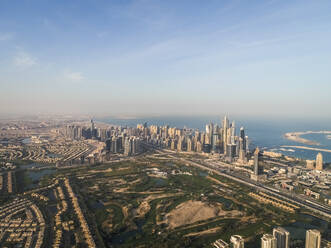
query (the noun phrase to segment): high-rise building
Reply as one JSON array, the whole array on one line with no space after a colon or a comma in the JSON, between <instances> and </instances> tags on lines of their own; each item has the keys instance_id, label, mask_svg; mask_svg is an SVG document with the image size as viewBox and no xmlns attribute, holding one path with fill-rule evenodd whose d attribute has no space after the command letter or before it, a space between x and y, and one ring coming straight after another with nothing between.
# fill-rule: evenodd
<instances>
[{"instance_id":1,"label":"high-rise building","mask_svg":"<svg viewBox=\"0 0 331 248\"><path fill-rule=\"evenodd\" d=\"M259 166L259 161L260 153L259 148L256 148L255 152L254 153L254 173L255 175L259 175L261 171L260 167Z\"/></svg>"},{"instance_id":2,"label":"high-rise building","mask_svg":"<svg viewBox=\"0 0 331 248\"><path fill-rule=\"evenodd\" d=\"M246 149L246 153L249 153L249 141L248 136L245 136Z\"/></svg>"},{"instance_id":3,"label":"high-rise building","mask_svg":"<svg viewBox=\"0 0 331 248\"><path fill-rule=\"evenodd\" d=\"M321 153L319 152L316 157L316 170L322 171L323 169L323 157Z\"/></svg>"},{"instance_id":4,"label":"high-rise building","mask_svg":"<svg viewBox=\"0 0 331 248\"><path fill-rule=\"evenodd\" d=\"M240 137L242 140L242 146L245 152L246 150L246 145L245 132L244 127L241 127L240 130Z\"/></svg>"},{"instance_id":5,"label":"high-rise building","mask_svg":"<svg viewBox=\"0 0 331 248\"><path fill-rule=\"evenodd\" d=\"M187 151L190 152L192 151L192 142L191 138L188 138L187 141Z\"/></svg>"},{"instance_id":6,"label":"high-rise building","mask_svg":"<svg viewBox=\"0 0 331 248\"><path fill-rule=\"evenodd\" d=\"M269 234L264 234L262 238L261 239L261 248L274 248L278 247L276 245L276 239L273 235Z\"/></svg>"},{"instance_id":7,"label":"high-rise building","mask_svg":"<svg viewBox=\"0 0 331 248\"><path fill-rule=\"evenodd\" d=\"M245 148L246 144L245 146L244 141L245 136L244 138L240 137L239 138L239 145L237 147L239 151L238 153L239 157L239 161L243 163L246 162L246 155Z\"/></svg>"},{"instance_id":8,"label":"high-rise building","mask_svg":"<svg viewBox=\"0 0 331 248\"><path fill-rule=\"evenodd\" d=\"M196 145L196 150L197 152L201 152L202 150L202 145L200 141L198 141Z\"/></svg>"},{"instance_id":9,"label":"high-rise building","mask_svg":"<svg viewBox=\"0 0 331 248\"><path fill-rule=\"evenodd\" d=\"M223 122L223 144L224 150L224 154L225 156L227 152L226 148L228 143L228 136L229 120L228 121L227 116L225 116Z\"/></svg>"},{"instance_id":10,"label":"high-rise building","mask_svg":"<svg viewBox=\"0 0 331 248\"><path fill-rule=\"evenodd\" d=\"M219 141L219 134L215 132L214 132L212 136L212 151L213 153L217 153L218 151L218 149L219 145L218 147Z\"/></svg>"},{"instance_id":11,"label":"high-rise building","mask_svg":"<svg viewBox=\"0 0 331 248\"><path fill-rule=\"evenodd\" d=\"M233 144L234 140L234 139L236 131L235 125L235 121L232 121L231 128L231 141Z\"/></svg>"},{"instance_id":12,"label":"high-rise building","mask_svg":"<svg viewBox=\"0 0 331 248\"><path fill-rule=\"evenodd\" d=\"M94 123L92 118L91 121L91 129L92 133L95 128Z\"/></svg>"},{"instance_id":13,"label":"high-rise building","mask_svg":"<svg viewBox=\"0 0 331 248\"><path fill-rule=\"evenodd\" d=\"M230 239L231 245L232 248L244 248L244 240L241 236L237 235L232 235Z\"/></svg>"},{"instance_id":14,"label":"high-rise building","mask_svg":"<svg viewBox=\"0 0 331 248\"><path fill-rule=\"evenodd\" d=\"M306 160L306 168L309 169L314 169L315 167L315 161L313 160Z\"/></svg>"},{"instance_id":15,"label":"high-rise building","mask_svg":"<svg viewBox=\"0 0 331 248\"><path fill-rule=\"evenodd\" d=\"M171 149L174 150L175 150L176 144L174 139L172 139L171 142Z\"/></svg>"},{"instance_id":16,"label":"high-rise building","mask_svg":"<svg viewBox=\"0 0 331 248\"><path fill-rule=\"evenodd\" d=\"M290 234L288 231L281 227L278 227L273 229L273 236L276 238L277 242L277 248L289 248L289 244Z\"/></svg>"},{"instance_id":17,"label":"high-rise building","mask_svg":"<svg viewBox=\"0 0 331 248\"><path fill-rule=\"evenodd\" d=\"M182 148L183 144L182 146L182 141L181 137L180 137L177 144L177 151L180 151L178 152L182 151Z\"/></svg>"},{"instance_id":18,"label":"high-rise building","mask_svg":"<svg viewBox=\"0 0 331 248\"><path fill-rule=\"evenodd\" d=\"M227 146L227 150L226 154L227 154L226 156L228 161L231 162L232 162L235 156L236 152L236 144L228 144Z\"/></svg>"},{"instance_id":19,"label":"high-rise building","mask_svg":"<svg viewBox=\"0 0 331 248\"><path fill-rule=\"evenodd\" d=\"M229 248L229 244L228 244L224 241L220 239L219 239L217 240L213 243L213 244L215 248Z\"/></svg>"},{"instance_id":20,"label":"high-rise building","mask_svg":"<svg viewBox=\"0 0 331 248\"><path fill-rule=\"evenodd\" d=\"M124 155L128 156L131 155L131 139L130 141L129 137L125 137L124 148Z\"/></svg>"},{"instance_id":21,"label":"high-rise building","mask_svg":"<svg viewBox=\"0 0 331 248\"><path fill-rule=\"evenodd\" d=\"M321 240L321 235L319 231L315 229L311 229L306 231L306 237L305 248L320 248Z\"/></svg>"}]
</instances>

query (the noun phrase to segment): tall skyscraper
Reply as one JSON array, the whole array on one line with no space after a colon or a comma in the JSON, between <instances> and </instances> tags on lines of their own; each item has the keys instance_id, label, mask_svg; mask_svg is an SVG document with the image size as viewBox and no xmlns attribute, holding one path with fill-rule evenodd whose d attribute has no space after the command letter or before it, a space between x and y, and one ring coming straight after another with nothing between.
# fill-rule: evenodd
<instances>
[{"instance_id":1,"label":"tall skyscraper","mask_svg":"<svg viewBox=\"0 0 331 248\"><path fill-rule=\"evenodd\" d=\"M289 248L289 243L290 233L288 231L281 227L278 227L273 229L273 236L276 238L277 242L277 248Z\"/></svg>"},{"instance_id":2,"label":"tall skyscraper","mask_svg":"<svg viewBox=\"0 0 331 248\"><path fill-rule=\"evenodd\" d=\"M256 148L255 152L254 153L254 173L255 175L259 175L261 170L260 171L259 165L259 161L260 153L259 148Z\"/></svg>"},{"instance_id":3,"label":"tall skyscraper","mask_svg":"<svg viewBox=\"0 0 331 248\"><path fill-rule=\"evenodd\" d=\"M230 247L237 248L244 248L244 240L241 236L237 235L233 235L232 237L231 235L230 241L232 246Z\"/></svg>"},{"instance_id":4,"label":"tall skyscraper","mask_svg":"<svg viewBox=\"0 0 331 248\"><path fill-rule=\"evenodd\" d=\"M242 140L242 146L245 152L246 150L246 145L245 132L244 127L241 127L240 130L240 137Z\"/></svg>"},{"instance_id":5,"label":"tall skyscraper","mask_svg":"<svg viewBox=\"0 0 331 248\"><path fill-rule=\"evenodd\" d=\"M212 143L211 141L212 147L212 151L213 153L217 153L218 151L218 149L219 145L218 147L219 141L219 134L215 132L213 132L212 139Z\"/></svg>"},{"instance_id":6,"label":"tall skyscraper","mask_svg":"<svg viewBox=\"0 0 331 248\"><path fill-rule=\"evenodd\" d=\"M227 147L226 157L229 162L232 162L235 156L236 152L236 145L234 144L228 144Z\"/></svg>"},{"instance_id":7,"label":"tall skyscraper","mask_svg":"<svg viewBox=\"0 0 331 248\"><path fill-rule=\"evenodd\" d=\"M229 120L228 121L227 116L225 116L223 122L223 142L224 152L225 156L227 153L227 149L226 149L228 142L228 136Z\"/></svg>"},{"instance_id":8,"label":"tall skyscraper","mask_svg":"<svg viewBox=\"0 0 331 248\"><path fill-rule=\"evenodd\" d=\"M190 152L192 151L192 142L191 138L188 138L187 141L187 151Z\"/></svg>"},{"instance_id":9,"label":"tall skyscraper","mask_svg":"<svg viewBox=\"0 0 331 248\"><path fill-rule=\"evenodd\" d=\"M231 128L231 140L232 144L234 141L233 139L234 139L236 131L235 125L235 121L232 121Z\"/></svg>"},{"instance_id":10,"label":"tall skyscraper","mask_svg":"<svg viewBox=\"0 0 331 248\"><path fill-rule=\"evenodd\" d=\"M306 160L306 168L309 169L314 169L315 167L315 161L313 160Z\"/></svg>"},{"instance_id":11,"label":"tall skyscraper","mask_svg":"<svg viewBox=\"0 0 331 248\"><path fill-rule=\"evenodd\" d=\"M316 170L322 171L323 169L323 157L321 153L319 152L316 157Z\"/></svg>"},{"instance_id":12,"label":"tall skyscraper","mask_svg":"<svg viewBox=\"0 0 331 248\"><path fill-rule=\"evenodd\" d=\"M278 247L276 245L276 239L273 235L269 234L264 234L262 238L261 239L261 248L274 248Z\"/></svg>"},{"instance_id":13,"label":"tall skyscraper","mask_svg":"<svg viewBox=\"0 0 331 248\"><path fill-rule=\"evenodd\" d=\"M171 142L171 149L174 150L175 150L176 144L174 139L172 139Z\"/></svg>"},{"instance_id":14,"label":"tall skyscraper","mask_svg":"<svg viewBox=\"0 0 331 248\"><path fill-rule=\"evenodd\" d=\"M128 156L131 155L131 139L130 141L129 137L125 137L124 148L124 155Z\"/></svg>"},{"instance_id":15,"label":"tall skyscraper","mask_svg":"<svg viewBox=\"0 0 331 248\"><path fill-rule=\"evenodd\" d=\"M178 152L182 151L183 143L182 145L182 140L181 136L178 140L177 147L177 151L180 151Z\"/></svg>"},{"instance_id":16,"label":"tall skyscraper","mask_svg":"<svg viewBox=\"0 0 331 248\"><path fill-rule=\"evenodd\" d=\"M321 235L319 231L315 229L311 229L306 231L306 239L305 248L320 248L321 240Z\"/></svg>"},{"instance_id":17,"label":"tall skyscraper","mask_svg":"<svg viewBox=\"0 0 331 248\"><path fill-rule=\"evenodd\" d=\"M91 121L91 129L92 133L95 128L94 123L92 118Z\"/></svg>"},{"instance_id":18,"label":"tall skyscraper","mask_svg":"<svg viewBox=\"0 0 331 248\"><path fill-rule=\"evenodd\" d=\"M249 141L248 136L245 136L246 149L246 153L249 153Z\"/></svg>"}]
</instances>

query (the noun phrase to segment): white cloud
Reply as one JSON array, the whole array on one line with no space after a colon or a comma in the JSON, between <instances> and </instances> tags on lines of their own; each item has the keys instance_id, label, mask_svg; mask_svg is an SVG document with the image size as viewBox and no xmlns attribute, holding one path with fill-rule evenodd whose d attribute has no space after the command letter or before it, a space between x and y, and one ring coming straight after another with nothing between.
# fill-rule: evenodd
<instances>
[{"instance_id":1,"label":"white cloud","mask_svg":"<svg viewBox=\"0 0 331 248\"><path fill-rule=\"evenodd\" d=\"M13 34L11 33L0 33L0 41L4 41L11 40L13 38Z\"/></svg>"},{"instance_id":2,"label":"white cloud","mask_svg":"<svg viewBox=\"0 0 331 248\"><path fill-rule=\"evenodd\" d=\"M23 67L29 67L33 66L37 64L37 59L28 54L23 52L20 53L18 53L14 58L14 63L16 66Z\"/></svg>"},{"instance_id":3,"label":"white cloud","mask_svg":"<svg viewBox=\"0 0 331 248\"><path fill-rule=\"evenodd\" d=\"M72 81L81 81L85 78L84 77L81 72L70 72L65 74L66 78L70 79Z\"/></svg>"}]
</instances>

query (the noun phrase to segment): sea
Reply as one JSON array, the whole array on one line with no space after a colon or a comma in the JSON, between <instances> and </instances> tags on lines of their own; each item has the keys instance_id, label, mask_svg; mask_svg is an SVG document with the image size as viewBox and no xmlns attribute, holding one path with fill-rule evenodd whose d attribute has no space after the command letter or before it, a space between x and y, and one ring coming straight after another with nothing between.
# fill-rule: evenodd
<instances>
[{"instance_id":1,"label":"sea","mask_svg":"<svg viewBox=\"0 0 331 248\"><path fill-rule=\"evenodd\" d=\"M321 131L331 131L331 121L303 120L292 120L272 119L241 118L235 117L235 123L237 135L241 126L245 127L245 133L249 138L250 146L251 150L257 147L281 153L285 155L305 159L315 159L318 151L307 150L296 148L285 148L281 146L301 146L325 149L331 149L331 137L326 134L306 134L301 136L301 137L318 142L320 146L312 146L288 140L284 138L284 134L288 132ZM122 118L110 117L97 119L95 120L111 124L132 127L147 122L148 125L169 125L170 127L185 128L183 127L205 131L206 124L211 123L221 125L221 121L225 117L221 116L164 116L160 117L128 118ZM323 156L323 161L327 163L331 163L331 152L321 152ZM230 116L230 122L232 121Z\"/></svg>"}]
</instances>

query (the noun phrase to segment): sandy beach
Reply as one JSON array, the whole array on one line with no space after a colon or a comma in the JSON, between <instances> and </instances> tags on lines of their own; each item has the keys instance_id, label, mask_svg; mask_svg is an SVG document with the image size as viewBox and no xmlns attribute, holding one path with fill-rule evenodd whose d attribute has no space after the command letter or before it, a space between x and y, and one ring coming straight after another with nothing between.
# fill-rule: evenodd
<instances>
[{"instance_id":1,"label":"sandy beach","mask_svg":"<svg viewBox=\"0 0 331 248\"><path fill-rule=\"evenodd\" d=\"M330 136L331 138L331 131L307 131L303 132L291 132L284 134L284 138L288 139L289 140L304 144L309 145L314 145L318 146L321 144L315 141L309 140L301 137L302 135L311 134L330 134L330 135L326 136L329 138Z\"/></svg>"}]
</instances>

